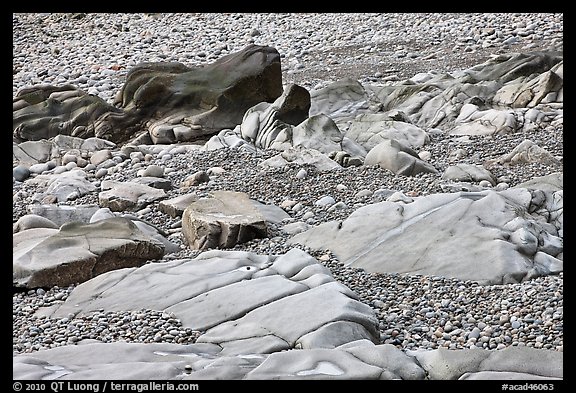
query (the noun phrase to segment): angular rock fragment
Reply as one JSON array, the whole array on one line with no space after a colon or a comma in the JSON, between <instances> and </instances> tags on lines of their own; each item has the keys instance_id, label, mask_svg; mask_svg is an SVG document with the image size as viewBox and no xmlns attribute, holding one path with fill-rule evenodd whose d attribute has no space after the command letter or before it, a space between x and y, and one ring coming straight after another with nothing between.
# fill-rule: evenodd
<instances>
[{"instance_id":1,"label":"angular rock fragment","mask_svg":"<svg viewBox=\"0 0 576 393\"><path fill-rule=\"evenodd\" d=\"M247 194L228 191L214 191L209 198L202 198L190 204L185 210L182 217L182 226L184 238L191 248L201 250L212 248L229 248L246 241L267 236L267 228L265 218L252 204Z\"/></svg>"}]
</instances>

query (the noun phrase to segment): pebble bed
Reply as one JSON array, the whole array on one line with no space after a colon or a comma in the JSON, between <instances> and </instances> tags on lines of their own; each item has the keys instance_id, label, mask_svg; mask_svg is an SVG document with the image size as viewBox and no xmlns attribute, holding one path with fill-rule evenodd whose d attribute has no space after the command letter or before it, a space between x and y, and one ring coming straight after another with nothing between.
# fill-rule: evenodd
<instances>
[{"instance_id":1,"label":"pebble bed","mask_svg":"<svg viewBox=\"0 0 576 393\"><path fill-rule=\"evenodd\" d=\"M194 15L170 14L14 14L13 93L33 83L71 84L111 101L123 82L127 69L141 61L179 61L189 65L211 62L252 42L271 45L280 50L285 83L294 82L308 88L322 86L341 77L354 77L365 83L382 83L429 70L447 71L474 65L493 53L562 48L562 14L304 14L216 14ZM563 274L541 277L517 284L482 286L474 282L431 276L368 273L360 269L345 267L328 251L313 251L300 246L329 268L335 278L356 292L360 300L373 308L379 320L381 341L403 349L466 348L502 349L508 346L527 346L563 351ZM258 165L278 151L251 152L233 149L204 152L181 148L146 154L127 154L115 149L111 164L68 169L83 170L98 188L101 180L132 180L140 170L157 164L174 186L167 198L191 192L203 195L215 190L241 191L264 203L282 206L291 218L269 228L269 237L244 243L232 249L279 255L289 250L281 226L295 221L313 225L332 220L341 220L363 205L384 200L398 190L410 198L444 191L440 175L397 176L375 167L353 167L322 173L311 167L290 166L268 169ZM62 303L74 289L72 285L13 293L13 353L20 353L73 344L81 340L192 343L201 333L184 328L174 315L152 310L121 312L100 310L90 314L57 319L43 316L42 309ZM430 161L441 174L458 154L458 163L480 164L510 151L526 138L552 153L561 164L496 165L491 168L500 188L512 187L535 177L562 171L563 145L562 110L552 114L545 127L530 132L488 137L470 137L465 140L433 133L429 144L421 149L430 152ZM168 239L181 247L179 252L165 255L164 260L195 257L199 252L183 246L180 220L163 214L155 203L133 214L169 233ZM13 183L13 222L26 213L26 206L38 202L38 188L30 182ZM189 188L178 187L185 178L198 170L210 174L210 181ZM69 204L98 204L98 192L78 197Z\"/></svg>"}]
</instances>

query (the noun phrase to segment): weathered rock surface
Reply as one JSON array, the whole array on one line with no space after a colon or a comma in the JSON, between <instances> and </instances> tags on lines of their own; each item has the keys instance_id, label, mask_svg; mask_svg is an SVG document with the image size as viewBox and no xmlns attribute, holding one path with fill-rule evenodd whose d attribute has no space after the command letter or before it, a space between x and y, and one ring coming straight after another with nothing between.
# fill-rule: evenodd
<instances>
[{"instance_id":1,"label":"weathered rock surface","mask_svg":"<svg viewBox=\"0 0 576 393\"><path fill-rule=\"evenodd\" d=\"M240 124L245 111L259 102L273 102L282 92L282 79L279 54L274 48L252 44L239 51L222 57L211 64L200 67L189 68L180 63L142 63L131 69L115 103L118 107L110 105L102 99L67 85L59 87L47 85L36 86L21 90L14 99L13 126L14 137L18 142L46 139L62 134L86 138L96 136L119 144L133 138L144 130L154 143L168 143L201 139Z\"/></svg>"},{"instance_id":2,"label":"weathered rock surface","mask_svg":"<svg viewBox=\"0 0 576 393\"><path fill-rule=\"evenodd\" d=\"M486 62L462 71L450 74L436 74L418 83L412 82L381 87L365 87L376 95L382 106L383 111L397 110L403 112L413 124L423 129L440 128L454 134L478 135L521 131L524 126L533 127L531 123L516 120L523 119L528 108L551 105L555 102L562 102L563 80L563 58L560 52L535 52L531 53L515 53L499 55Z\"/></svg>"},{"instance_id":3,"label":"weathered rock surface","mask_svg":"<svg viewBox=\"0 0 576 393\"><path fill-rule=\"evenodd\" d=\"M89 223L91 218L99 208L99 206L95 204L85 205L66 205L62 204L60 205L50 204L46 205L38 204L34 204L27 207L27 211L31 214L39 215L50 220L59 227L64 224L70 222L76 222Z\"/></svg>"},{"instance_id":4,"label":"weathered rock surface","mask_svg":"<svg viewBox=\"0 0 576 393\"><path fill-rule=\"evenodd\" d=\"M45 187L45 191L42 191L35 194L35 200L40 201L47 197L52 197L57 202L64 202L75 199L76 199L97 189L88 178L87 180L87 174L81 170L72 170L72 171L56 174L47 174L39 175L31 181Z\"/></svg>"},{"instance_id":5,"label":"weathered rock surface","mask_svg":"<svg viewBox=\"0 0 576 393\"><path fill-rule=\"evenodd\" d=\"M358 301L355 294L332 278L329 270L303 251L295 249L281 256L265 256L236 251L207 251L193 258L112 271L78 286L67 300L55 311L54 316L59 317L77 313L85 314L101 308L108 310L137 310L143 308L173 313L185 327L205 331L196 342L218 344L224 354L268 353L293 348L309 348L313 347L332 348L350 341L365 339L377 342L376 320L370 307Z\"/></svg>"},{"instance_id":6,"label":"weathered rock surface","mask_svg":"<svg viewBox=\"0 0 576 393\"><path fill-rule=\"evenodd\" d=\"M406 353L388 344L375 345L367 340L354 341L332 349L316 348L276 352L271 354L251 353L225 355L219 346L207 343L184 345L161 343L144 344L118 343L106 344L87 340L76 346L67 346L15 356L13 376L14 380L57 380L64 379L107 380L273 380L297 379L302 380L336 380L340 379L387 380L465 380L488 379L511 380L555 380L563 378L563 353L524 347L517 347L499 351L466 350L454 351L440 349L417 352L410 351Z\"/></svg>"},{"instance_id":7,"label":"weathered rock surface","mask_svg":"<svg viewBox=\"0 0 576 393\"><path fill-rule=\"evenodd\" d=\"M289 242L303 244L315 249L331 249L344 264L363 268L369 271L437 275L477 281L484 284L492 284L516 282L540 275L555 273L563 270L562 254L563 216L562 190L555 193L522 189L510 189L501 192L491 191L436 194L415 199L410 203L388 201L365 206L355 211L344 221L325 223L293 237Z\"/></svg>"},{"instance_id":8,"label":"weathered rock surface","mask_svg":"<svg viewBox=\"0 0 576 393\"><path fill-rule=\"evenodd\" d=\"M377 145L387 140L393 139L413 149L419 149L429 142L429 136L425 131L417 126L410 124L410 120L402 113L396 111L392 111L387 113L370 113L358 115L352 122L348 130L345 135L359 144L368 152Z\"/></svg>"},{"instance_id":9,"label":"weathered rock surface","mask_svg":"<svg viewBox=\"0 0 576 393\"><path fill-rule=\"evenodd\" d=\"M64 224L60 229L38 228L24 230L13 235L13 286L33 288L38 287L64 286L86 281L98 275L111 270L143 265L148 260L161 258L164 254L164 248L161 243L143 234L130 220L122 218L113 218L90 224L75 222Z\"/></svg>"}]
</instances>

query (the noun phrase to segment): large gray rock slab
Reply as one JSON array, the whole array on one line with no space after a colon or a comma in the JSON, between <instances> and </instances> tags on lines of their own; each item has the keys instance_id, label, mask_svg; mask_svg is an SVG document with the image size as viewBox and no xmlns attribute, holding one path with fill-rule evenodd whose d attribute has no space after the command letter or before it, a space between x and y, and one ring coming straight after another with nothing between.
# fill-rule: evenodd
<instances>
[{"instance_id":1,"label":"large gray rock slab","mask_svg":"<svg viewBox=\"0 0 576 393\"><path fill-rule=\"evenodd\" d=\"M526 139L519 144L508 153L504 154L498 158L486 161L486 165L490 166L495 163L505 165L515 165L529 163L541 163L551 165L560 165L560 161L545 149L540 147L530 140Z\"/></svg>"},{"instance_id":2,"label":"large gray rock slab","mask_svg":"<svg viewBox=\"0 0 576 393\"><path fill-rule=\"evenodd\" d=\"M74 346L65 346L14 357L13 368L13 379L36 380L52 380L56 379L89 380L176 380L191 377L185 371L185 366L191 364L199 364L201 369L213 363L220 350L219 346L208 344L201 344L183 345L163 343L133 344L120 342L114 343L104 343L93 340L85 340ZM217 376L219 372L215 371L211 376ZM226 376L233 376L232 372ZM223 358L218 358L222 363Z\"/></svg>"},{"instance_id":3,"label":"large gray rock slab","mask_svg":"<svg viewBox=\"0 0 576 393\"><path fill-rule=\"evenodd\" d=\"M558 191L563 190L563 172L557 172L549 175L537 177L534 178L525 182L521 183L514 187L515 188L540 189L539 190L554 192Z\"/></svg>"},{"instance_id":4,"label":"large gray rock slab","mask_svg":"<svg viewBox=\"0 0 576 393\"><path fill-rule=\"evenodd\" d=\"M208 197L199 199L188 206L182 216L182 228L184 237L187 243L191 248L201 250L212 248L229 248L239 243L267 236L267 228L265 218L253 204L247 194L238 192L226 191L215 191Z\"/></svg>"},{"instance_id":5,"label":"large gray rock slab","mask_svg":"<svg viewBox=\"0 0 576 393\"><path fill-rule=\"evenodd\" d=\"M98 196L100 206L109 208L113 211L124 211L128 210L133 211L139 210L153 202L166 197L166 192L162 189L151 187L147 185L129 181L125 182L110 180L104 180L101 184L101 191Z\"/></svg>"},{"instance_id":6,"label":"large gray rock slab","mask_svg":"<svg viewBox=\"0 0 576 393\"><path fill-rule=\"evenodd\" d=\"M18 143L13 142L13 162L30 166L39 163L47 162L51 157L52 147L52 143L44 139L43 140L33 141L29 141Z\"/></svg>"},{"instance_id":7,"label":"large gray rock slab","mask_svg":"<svg viewBox=\"0 0 576 393\"><path fill-rule=\"evenodd\" d=\"M354 79L347 78L334 82L323 88L310 91L310 98L311 102L310 111L310 117L322 113L334 120L338 124L343 124L347 121L354 119L357 115L368 111L369 107L369 98L367 93L361 83Z\"/></svg>"},{"instance_id":8,"label":"large gray rock slab","mask_svg":"<svg viewBox=\"0 0 576 393\"><path fill-rule=\"evenodd\" d=\"M391 272L445 276L491 284L518 282L535 276L552 274L563 270L562 253L563 245L563 212L562 191L551 193L521 189L511 189L503 191L460 192L445 194L435 194L414 199L411 203L386 201L359 208L345 220L325 223L292 237L288 244L299 243L315 249L332 250L342 263L375 272Z\"/></svg>"},{"instance_id":9,"label":"large gray rock slab","mask_svg":"<svg viewBox=\"0 0 576 393\"><path fill-rule=\"evenodd\" d=\"M342 166L325 154L324 154L317 150L313 149L291 148L265 160L259 164L259 166L276 168L285 166L290 164L303 165L309 165L314 167L320 171L324 171L339 170L343 168Z\"/></svg>"},{"instance_id":10,"label":"large gray rock slab","mask_svg":"<svg viewBox=\"0 0 576 393\"><path fill-rule=\"evenodd\" d=\"M377 320L371 308L357 300L357 296L345 286L335 281L328 269L317 262L313 257L298 249L293 249L287 253L279 256L268 256L238 251L207 251L192 259L179 260L112 271L94 278L76 287L67 299L52 315L58 318L73 314L86 314L99 309L122 311L138 310L143 308L171 312L181 321L183 326L204 331L196 342L220 345L223 354L254 353L269 353L286 349L315 347L332 348L348 342L363 339L378 342ZM325 327L338 322L338 330Z\"/></svg>"},{"instance_id":11,"label":"large gray rock slab","mask_svg":"<svg viewBox=\"0 0 576 393\"><path fill-rule=\"evenodd\" d=\"M221 380L388 380L479 380L483 379L512 380L563 380L563 360L561 352L523 347L510 347L502 351L464 350L457 351L441 349L404 352L389 344L376 345L367 340L357 340L335 348L317 348L281 351L270 354L248 353L225 355L217 344L197 343L186 345L162 343L104 343L93 340L83 340L77 344L13 356L13 379L45 381L52 380Z\"/></svg>"},{"instance_id":12,"label":"large gray rock slab","mask_svg":"<svg viewBox=\"0 0 576 393\"><path fill-rule=\"evenodd\" d=\"M418 365L414 359L390 344L376 345L366 340L360 340L355 342L348 343L333 349L321 349L295 350L279 352L268 355L260 365L246 375L246 379L304 380L373 379L385 379L422 380L426 377L423 369Z\"/></svg>"},{"instance_id":13,"label":"large gray rock slab","mask_svg":"<svg viewBox=\"0 0 576 393\"><path fill-rule=\"evenodd\" d=\"M161 258L164 254L164 246L159 242L143 234L130 220L122 218L112 218L91 224L76 222L65 224L59 229L37 228L24 230L13 235L13 286L28 288L62 286L84 282L98 275L111 270L142 265L148 260Z\"/></svg>"}]
</instances>

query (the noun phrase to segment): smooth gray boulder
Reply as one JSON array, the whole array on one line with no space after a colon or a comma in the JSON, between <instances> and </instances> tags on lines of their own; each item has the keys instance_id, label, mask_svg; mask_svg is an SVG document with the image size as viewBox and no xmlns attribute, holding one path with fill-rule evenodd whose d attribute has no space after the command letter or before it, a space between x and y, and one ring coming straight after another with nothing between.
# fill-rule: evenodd
<instances>
[{"instance_id":1,"label":"smooth gray boulder","mask_svg":"<svg viewBox=\"0 0 576 393\"><path fill-rule=\"evenodd\" d=\"M364 165L370 166L377 165L382 168L389 170L395 174L406 176L413 176L420 173L437 173L438 171L429 163L420 159L416 151L398 141L391 139L386 139L371 149L366 156L364 160Z\"/></svg>"},{"instance_id":2,"label":"smooth gray boulder","mask_svg":"<svg viewBox=\"0 0 576 393\"><path fill-rule=\"evenodd\" d=\"M13 286L26 288L62 286L84 282L98 275L111 270L143 265L148 260L161 258L164 254L164 246L156 240L143 234L130 220L122 218L112 218L89 224L74 222L65 224L59 229L35 228L22 231L13 235Z\"/></svg>"},{"instance_id":3,"label":"smooth gray boulder","mask_svg":"<svg viewBox=\"0 0 576 393\"><path fill-rule=\"evenodd\" d=\"M185 259L108 272L77 286L64 303L54 310L52 316L58 318L69 314L82 315L101 308L114 311L148 309L171 312L181 321L183 326L204 331L196 342L218 344L222 349L222 354L267 353L293 348L306 348L315 347L332 348L347 342L362 339L378 342L377 321L371 308L357 300L357 296L346 287L335 281L327 268L319 264L313 257L298 249L293 249L287 253L277 256L256 255L248 252L215 250L204 252L194 259ZM337 322L341 329L335 330L324 327Z\"/></svg>"},{"instance_id":4,"label":"smooth gray boulder","mask_svg":"<svg viewBox=\"0 0 576 393\"><path fill-rule=\"evenodd\" d=\"M563 270L562 254L563 220L562 190L554 194L523 189L509 189L504 191L461 192L444 194L437 194L416 198L411 203L386 201L359 208L345 220L325 223L292 237L288 242L302 244L314 249L331 250L343 264L363 268L372 272L393 272L415 274L436 275L476 281L482 284L496 284L517 282L541 275L553 274Z\"/></svg>"},{"instance_id":5,"label":"smooth gray boulder","mask_svg":"<svg viewBox=\"0 0 576 393\"><path fill-rule=\"evenodd\" d=\"M458 379L464 376L469 377L469 373L482 372L512 372L526 374L537 377L558 378L563 378L563 353L558 351L548 351L527 347L510 346L502 350L496 351L475 350L453 351L441 348L433 351L408 351L408 354L415 357L422 368L426 371L430 379L451 380Z\"/></svg>"},{"instance_id":6,"label":"smooth gray boulder","mask_svg":"<svg viewBox=\"0 0 576 393\"><path fill-rule=\"evenodd\" d=\"M35 228L43 228L58 229L58 225L49 219L39 215L33 214L26 214L18 219L13 225L13 234L25 230Z\"/></svg>"},{"instance_id":7,"label":"smooth gray boulder","mask_svg":"<svg viewBox=\"0 0 576 393\"><path fill-rule=\"evenodd\" d=\"M517 185L513 188L519 188L536 189L546 191L555 192L563 189L563 172L557 172L549 175L538 177L532 178L532 179Z\"/></svg>"},{"instance_id":8,"label":"smooth gray boulder","mask_svg":"<svg viewBox=\"0 0 576 393\"><path fill-rule=\"evenodd\" d=\"M191 248L201 250L212 248L229 248L246 241L267 236L267 228L264 216L253 205L247 194L229 191L213 191L208 198L201 198L191 203L184 211L182 218L182 232L187 243Z\"/></svg>"},{"instance_id":9,"label":"smooth gray boulder","mask_svg":"<svg viewBox=\"0 0 576 393\"><path fill-rule=\"evenodd\" d=\"M345 134L348 138L360 144L367 152L377 145L387 140L394 139L407 146L414 149L418 149L428 143L430 139L427 133L419 127L410 123L410 120L403 114L395 111L384 113L368 113L359 115L353 120Z\"/></svg>"},{"instance_id":10,"label":"smooth gray boulder","mask_svg":"<svg viewBox=\"0 0 576 393\"><path fill-rule=\"evenodd\" d=\"M457 182L463 181L464 182L479 182L486 179L493 187L496 183L494 177L490 171L479 165L460 163L446 168L442 175L441 179Z\"/></svg>"}]
</instances>

